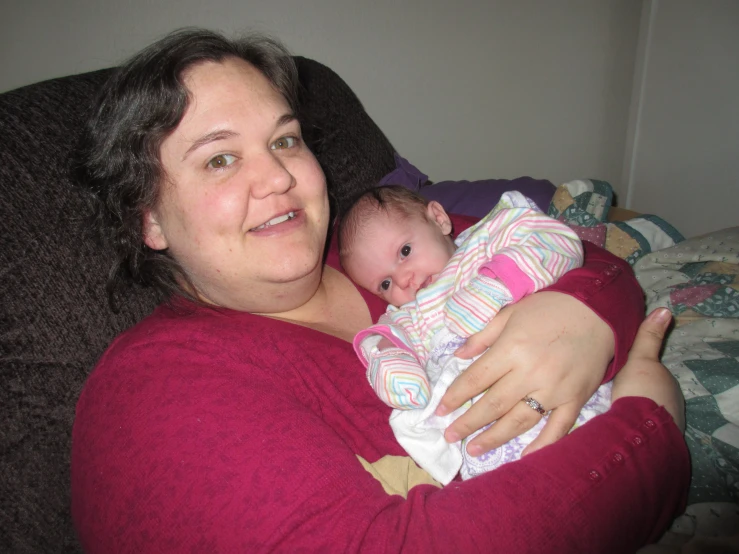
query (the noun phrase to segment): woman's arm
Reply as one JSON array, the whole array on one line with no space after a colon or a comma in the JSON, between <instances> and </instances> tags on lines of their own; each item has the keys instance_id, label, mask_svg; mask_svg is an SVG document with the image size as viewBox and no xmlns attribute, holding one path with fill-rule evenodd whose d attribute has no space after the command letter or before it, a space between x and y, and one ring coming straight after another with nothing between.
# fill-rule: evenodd
<instances>
[{"instance_id":1,"label":"woman's arm","mask_svg":"<svg viewBox=\"0 0 739 554\"><path fill-rule=\"evenodd\" d=\"M610 328L613 334L614 342L613 356L606 370L603 382L610 381L625 364L639 326L644 318L645 304L643 292L628 262L589 242L583 241L587 264L578 270L569 272L546 290L565 293L580 300L598 315Z\"/></svg>"},{"instance_id":2,"label":"woman's arm","mask_svg":"<svg viewBox=\"0 0 739 554\"><path fill-rule=\"evenodd\" d=\"M452 411L470 398L488 389L481 399L448 428L446 438L451 441L465 437L496 419L496 424L467 444L468 452L475 456L499 446L532 427L539 421L540 415L520 401L526 396L534 398L552 413L540 436L526 449L529 453L564 436L571 428L583 405L601 383L613 375L624 363L644 311L643 295L628 263L589 243L585 243L585 262L583 267L569 272L551 287L502 310L486 329L471 338L459 353L460 357L471 357L489 348L450 388L442 401L442 413Z\"/></svg>"}]
</instances>

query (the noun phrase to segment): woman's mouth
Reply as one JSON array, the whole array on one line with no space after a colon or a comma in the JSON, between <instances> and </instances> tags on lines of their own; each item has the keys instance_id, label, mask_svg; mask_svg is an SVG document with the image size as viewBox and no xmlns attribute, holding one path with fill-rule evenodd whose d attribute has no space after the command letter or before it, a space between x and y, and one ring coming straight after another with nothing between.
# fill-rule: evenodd
<instances>
[{"instance_id":1,"label":"woman's mouth","mask_svg":"<svg viewBox=\"0 0 739 554\"><path fill-rule=\"evenodd\" d=\"M293 219L296 217L296 212L292 211L276 217L272 219L257 227L250 229L250 231L259 231L275 225L277 225Z\"/></svg>"}]
</instances>

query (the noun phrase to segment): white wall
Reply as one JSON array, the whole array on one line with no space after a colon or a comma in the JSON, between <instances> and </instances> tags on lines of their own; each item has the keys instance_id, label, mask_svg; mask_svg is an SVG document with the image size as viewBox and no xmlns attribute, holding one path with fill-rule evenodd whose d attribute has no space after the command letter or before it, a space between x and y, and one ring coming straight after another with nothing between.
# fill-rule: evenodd
<instances>
[{"instance_id":1,"label":"white wall","mask_svg":"<svg viewBox=\"0 0 739 554\"><path fill-rule=\"evenodd\" d=\"M626 155L624 189L628 190L626 206L644 212L656 213L675 225L685 236L693 236L721 228L739 225L739 2L735 0L652 0L646 2L640 56L646 71L637 78L632 115L632 123Z\"/></svg>"},{"instance_id":2,"label":"white wall","mask_svg":"<svg viewBox=\"0 0 739 554\"><path fill-rule=\"evenodd\" d=\"M166 32L182 26L195 25L231 31L253 28L279 36L293 51L328 64L348 82L398 150L435 180L458 178L516 177L526 174L558 182L584 176L609 180L620 190L635 55L642 0L405 0L282 0L278 2L239 0L116 0L27 0L3 3L0 21L0 92L43 79L111 66Z\"/></svg>"}]
</instances>

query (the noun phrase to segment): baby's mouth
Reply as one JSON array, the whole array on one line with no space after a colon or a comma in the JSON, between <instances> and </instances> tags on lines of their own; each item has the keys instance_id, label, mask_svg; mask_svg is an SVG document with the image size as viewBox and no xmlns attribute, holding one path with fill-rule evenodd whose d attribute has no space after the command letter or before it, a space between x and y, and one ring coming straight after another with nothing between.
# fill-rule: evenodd
<instances>
[{"instance_id":1,"label":"baby's mouth","mask_svg":"<svg viewBox=\"0 0 739 554\"><path fill-rule=\"evenodd\" d=\"M287 213L280 216L274 218L257 227L250 229L250 231L259 231L271 226L277 225L284 222L295 218L296 216L295 212L292 211Z\"/></svg>"}]
</instances>

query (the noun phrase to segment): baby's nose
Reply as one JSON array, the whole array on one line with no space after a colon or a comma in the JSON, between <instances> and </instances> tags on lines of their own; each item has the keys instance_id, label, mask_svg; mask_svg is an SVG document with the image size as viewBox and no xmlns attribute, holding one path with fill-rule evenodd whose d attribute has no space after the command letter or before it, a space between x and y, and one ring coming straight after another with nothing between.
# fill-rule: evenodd
<instances>
[{"instance_id":1,"label":"baby's nose","mask_svg":"<svg viewBox=\"0 0 739 554\"><path fill-rule=\"evenodd\" d=\"M411 273L409 277L407 282L406 287L408 290L414 293L419 289L420 285L418 281L417 274L413 273Z\"/></svg>"},{"instance_id":2,"label":"baby's nose","mask_svg":"<svg viewBox=\"0 0 739 554\"><path fill-rule=\"evenodd\" d=\"M413 285L414 279L414 274L411 270L405 269L401 273L397 282L398 285L405 289L406 289Z\"/></svg>"}]
</instances>

